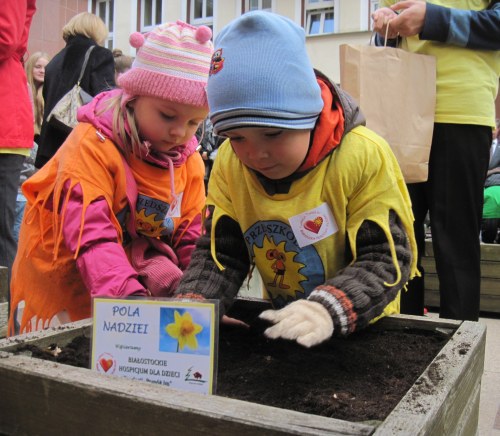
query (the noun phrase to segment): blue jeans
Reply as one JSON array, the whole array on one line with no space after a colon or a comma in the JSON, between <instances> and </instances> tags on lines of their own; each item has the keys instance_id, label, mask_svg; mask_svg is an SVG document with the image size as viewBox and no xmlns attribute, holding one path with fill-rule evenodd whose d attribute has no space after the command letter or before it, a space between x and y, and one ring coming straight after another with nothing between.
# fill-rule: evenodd
<instances>
[{"instance_id":1,"label":"blue jeans","mask_svg":"<svg viewBox=\"0 0 500 436\"><path fill-rule=\"evenodd\" d=\"M17 249L17 244L13 233L15 217L16 201L18 190L21 170L26 156L14 154L6 154L0 153L0 266L8 266L8 298L10 301L10 293L9 289L11 269Z\"/></svg>"},{"instance_id":2,"label":"blue jeans","mask_svg":"<svg viewBox=\"0 0 500 436\"><path fill-rule=\"evenodd\" d=\"M20 229L24 214L24 212L27 201L25 197L22 193L18 193L16 203L15 214L15 218L13 232L16 243L18 242L19 238Z\"/></svg>"}]
</instances>

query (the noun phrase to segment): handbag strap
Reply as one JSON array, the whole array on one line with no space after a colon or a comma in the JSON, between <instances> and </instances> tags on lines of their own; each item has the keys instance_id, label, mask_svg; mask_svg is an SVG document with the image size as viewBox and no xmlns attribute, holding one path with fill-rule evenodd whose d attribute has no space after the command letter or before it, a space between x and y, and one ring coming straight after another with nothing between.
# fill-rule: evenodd
<instances>
[{"instance_id":1,"label":"handbag strap","mask_svg":"<svg viewBox=\"0 0 500 436\"><path fill-rule=\"evenodd\" d=\"M81 79L82 79L91 53L95 46L93 45L89 47L85 54L84 61L82 67L77 83L78 86L80 86Z\"/></svg>"}]
</instances>

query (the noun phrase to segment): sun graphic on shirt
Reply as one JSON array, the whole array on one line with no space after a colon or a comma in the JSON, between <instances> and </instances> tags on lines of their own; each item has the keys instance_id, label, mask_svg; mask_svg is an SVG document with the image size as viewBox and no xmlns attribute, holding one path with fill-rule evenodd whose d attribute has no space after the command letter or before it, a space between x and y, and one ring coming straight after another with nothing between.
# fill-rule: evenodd
<instances>
[{"instance_id":1,"label":"sun graphic on shirt","mask_svg":"<svg viewBox=\"0 0 500 436\"><path fill-rule=\"evenodd\" d=\"M157 214L146 215L143 208L136 215L136 222L137 232L147 236L153 237L157 237L161 236L163 227L163 219L156 220Z\"/></svg>"},{"instance_id":2,"label":"sun graphic on shirt","mask_svg":"<svg viewBox=\"0 0 500 436\"><path fill-rule=\"evenodd\" d=\"M299 253L292 251L286 251L285 246L287 242L283 241L276 245L273 240L265 236L262 247L254 246L254 253L256 258L261 260L258 267L263 266L259 270L262 276L266 288L271 295L272 300L277 299L281 297L284 301L294 300L297 298L296 294L305 292L300 283L308 278L299 272L305 265L294 261L295 256Z\"/></svg>"}]
</instances>

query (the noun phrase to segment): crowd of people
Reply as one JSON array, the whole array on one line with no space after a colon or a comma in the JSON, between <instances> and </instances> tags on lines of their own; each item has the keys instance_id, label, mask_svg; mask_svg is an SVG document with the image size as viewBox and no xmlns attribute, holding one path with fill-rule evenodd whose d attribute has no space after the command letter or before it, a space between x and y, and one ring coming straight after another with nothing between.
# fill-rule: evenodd
<instances>
[{"instance_id":1,"label":"crowd of people","mask_svg":"<svg viewBox=\"0 0 500 436\"><path fill-rule=\"evenodd\" d=\"M213 43L211 29L179 21L160 25L147 34L133 33L129 41L136 50L135 58L104 48L108 29L96 15L86 12L75 16L63 27L64 48L51 59L45 53L34 53L21 69L35 1L7 2L27 26L22 40L15 43L20 58L10 67L26 85L22 88L26 134L12 142L17 152L8 163L0 152L0 170L9 165L17 170L8 174L17 194L0 199L13 207L1 224L7 233L10 258L0 258L0 263L11 267L9 335L90 317L92 296L146 296L218 300L222 322L241 323L225 316L250 270L257 267L273 309L260 314L269 324L266 337L291 339L309 348L335 335L349 335L384 316L396 313L424 314L424 273L420 265L425 239L424 218L429 214L441 294L440 317L478 320L480 284L479 249L481 225L484 238L495 201L498 213L498 147L489 159L500 64L500 2L485 0L472 7L464 0L451 9L442 2L384 1L372 17L375 31L407 50L431 54L437 58L437 101L428 182L407 185L388 143L366 127L362 111L349 95L312 65L307 54L304 30L291 20L271 12L250 11L224 26ZM94 46L80 83L93 100L79 109L78 124L70 133L47 121L48 114L77 81L87 49ZM467 80L472 70L478 79Z\"/></svg>"}]
</instances>

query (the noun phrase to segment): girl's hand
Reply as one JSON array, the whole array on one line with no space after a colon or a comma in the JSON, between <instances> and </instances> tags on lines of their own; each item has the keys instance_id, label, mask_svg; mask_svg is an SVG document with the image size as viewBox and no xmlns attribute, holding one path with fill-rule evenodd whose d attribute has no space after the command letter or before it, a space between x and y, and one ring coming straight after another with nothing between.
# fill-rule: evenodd
<instances>
[{"instance_id":1,"label":"girl's hand","mask_svg":"<svg viewBox=\"0 0 500 436\"><path fill-rule=\"evenodd\" d=\"M251 327L246 323L240 320L223 315L221 320L222 324L223 324L231 326L246 328L247 329Z\"/></svg>"}]
</instances>

